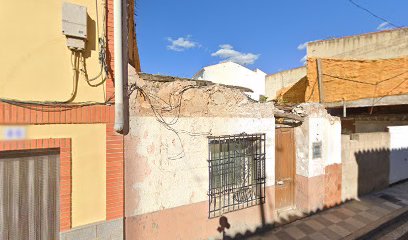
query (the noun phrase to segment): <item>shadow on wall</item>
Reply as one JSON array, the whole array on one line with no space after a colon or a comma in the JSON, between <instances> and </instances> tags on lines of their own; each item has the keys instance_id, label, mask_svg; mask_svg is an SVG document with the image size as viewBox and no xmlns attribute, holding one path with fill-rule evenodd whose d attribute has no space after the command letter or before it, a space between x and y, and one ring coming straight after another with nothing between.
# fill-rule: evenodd
<instances>
[{"instance_id":1,"label":"shadow on wall","mask_svg":"<svg viewBox=\"0 0 408 240\"><path fill-rule=\"evenodd\" d=\"M383 148L381 149L359 151L354 153L358 167L358 197L368 193L381 190L396 182L402 181L408 178L408 148L394 149L390 150L390 149Z\"/></svg>"},{"instance_id":2,"label":"shadow on wall","mask_svg":"<svg viewBox=\"0 0 408 240\"><path fill-rule=\"evenodd\" d=\"M368 193L380 190L385 188L389 185L390 163L390 150L385 148L380 149L367 150L355 152L354 154L358 167L358 176L357 191L358 197Z\"/></svg>"}]
</instances>

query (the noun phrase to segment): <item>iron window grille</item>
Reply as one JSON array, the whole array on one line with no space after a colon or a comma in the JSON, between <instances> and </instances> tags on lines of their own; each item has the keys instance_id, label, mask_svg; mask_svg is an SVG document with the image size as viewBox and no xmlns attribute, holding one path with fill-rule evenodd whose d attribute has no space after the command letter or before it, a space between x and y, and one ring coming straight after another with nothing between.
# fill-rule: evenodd
<instances>
[{"instance_id":1,"label":"iron window grille","mask_svg":"<svg viewBox=\"0 0 408 240\"><path fill-rule=\"evenodd\" d=\"M224 213L230 212L249 207L265 203L265 134L249 134L243 133L238 135L229 135L214 137L208 137L209 149L209 190L208 194L209 198L209 218L219 217Z\"/></svg>"}]
</instances>

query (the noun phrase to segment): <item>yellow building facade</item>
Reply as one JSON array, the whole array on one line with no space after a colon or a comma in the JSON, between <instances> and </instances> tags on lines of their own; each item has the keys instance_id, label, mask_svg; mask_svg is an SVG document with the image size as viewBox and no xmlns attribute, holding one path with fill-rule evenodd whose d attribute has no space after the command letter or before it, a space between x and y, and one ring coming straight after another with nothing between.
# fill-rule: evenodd
<instances>
[{"instance_id":1,"label":"yellow building facade","mask_svg":"<svg viewBox=\"0 0 408 240\"><path fill-rule=\"evenodd\" d=\"M59 177L56 190L59 204L56 210L59 224L57 234L61 239L74 239L85 231L94 231L96 237L107 237L121 239L123 234L123 136L113 130L114 116L114 89L113 72L113 0L73 0L68 2L47 0L33 1L24 0L20 1L0 0L0 25L2 49L0 53L0 113L0 165L10 154L16 159L25 159L17 156L22 152L26 154L41 149L41 154L47 155L47 151L59 152L59 169L55 169ZM62 33L63 3L70 3L86 8L87 37L85 50L72 52L67 46L67 37ZM110 228L109 235L97 236L97 227Z\"/></svg>"}]
</instances>

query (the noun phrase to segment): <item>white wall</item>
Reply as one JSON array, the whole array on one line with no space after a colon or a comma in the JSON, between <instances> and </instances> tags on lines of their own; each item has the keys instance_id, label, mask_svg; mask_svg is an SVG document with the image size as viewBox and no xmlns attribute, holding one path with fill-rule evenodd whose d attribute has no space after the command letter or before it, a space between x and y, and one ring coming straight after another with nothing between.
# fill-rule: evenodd
<instances>
[{"instance_id":1,"label":"white wall","mask_svg":"<svg viewBox=\"0 0 408 240\"><path fill-rule=\"evenodd\" d=\"M275 179L275 121L273 117L268 118L196 117L181 117L173 127L179 131L186 131L204 134L195 137L184 133L179 133L181 143L175 133L165 128L152 116L144 116L130 118L130 133L125 137L126 169L126 216L133 216L204 201L208 201L208 187L209 183L208 168L208 141L207 137L210 133L214 136L245 133L266 133L266 186L274 185ZM172 158L184 151L185 156L180 158ZM170 122L170 117L165 120Z\"/></svg>"},{"instance_id":2,"label":"white wall","mask_svg":"<svg viewBox=\"0 0 408 240\"><path fill-rule=\"evenodd\" d=\"M387 31L377 32L345 37L313 42L309 43L307 47L307 57L329 58L348 59L384 59L401 57L408 55L408 28L403 28Z\"/></svg>"},{"instance_id":3,"label":"white wall","mask_svg":"<svg viewBox=\"0 0 408 240\"><path fill-rule=\"evenodd\" d=\"M269 99L275 99L278 92L280 90L283 88L287 87L296 83L303 78L306 77L306 67L300 67L272 74L266 76L265 83L265 96Z\"/></svg>"},{"instance_id":4,"label":"white wall","mask_svg":"<svg viewBox=\"0 0 408 240\"><path fill-rule=\"evenodd\" d=\"M390 140L390 166L389 183L391 184L408 178L408 126L389 126Z\"/></svg>"},{"instance_id":5,"label":"white wall","mask_svg":"<svg viewBox=\"0 0 408 240\"><path fill-rule=\"evenodd\" d=\"M334 164L341 164L341 124L338 119L334 120L324 116L312 116L306 118L303 124L295 129L296 149L296 173L301 176L310 177L320 176L325 174L325 167ZM322 142L321 157L317 158L313 158L313 144L318 142Z\"/></svg>"},{"instance_id":6,"label":"white wall","mask_svg":"<svg viewBox=\"0 0 408 240\"><path fill-rule=\"evenodd\" d=\"M251 89L254 93L248 93L250 97L256 100L259 100L259 95L265 95L265 79L266 73L262 72L261 70L257 69L253 71L245 67L235 63L231 62L225 62L205 67L194 76L193 75L193 79L202 80L206 80L222 84L245 87Z\"/></svg>"}]
</instances>

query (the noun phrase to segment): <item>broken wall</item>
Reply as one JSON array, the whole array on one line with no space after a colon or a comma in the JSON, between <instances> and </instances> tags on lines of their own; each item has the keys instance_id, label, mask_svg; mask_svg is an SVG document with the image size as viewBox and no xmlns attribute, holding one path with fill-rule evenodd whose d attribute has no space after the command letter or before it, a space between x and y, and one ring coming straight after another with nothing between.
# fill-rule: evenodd
<instances>
[{"instance_id":1,"label":"broken wall","mask_svg":"<svg viewBox=\"0 0 408 240\"><path fill-rule=\"evenodd\" d=\"M341 163L341 128L340 119L329 115L322 105L316 104L300 104L307 116L300 127L295 128L296 154L296 199L297 207L306 212L314 211L338 204L341 200L341 176L342 172Z\"/></svg>"},{"instance_id":2,"label":"broken wall","mask_svg":"<svg viewBox=\"0 0 408 240\"><path fill-rule=\"evenodd\" d=\"M125 137L126 179L125 189L126 195L126 219L127 239L196 239L219 238L223 235L216 230L219 225L219 218L208 219L208 194L209 181L208 156L209 152L207 136L247 133L266 133L266 202L267 203L225 214L232 227L225 232L230 235L252 231L272 221L274 205L274 135L275 123L272 104L262 104L251 101L239 90L218 85L206 85L199 81L184 81L176 80L167 82L145 81L139 79L137 89L130 95L129 134Z\"/></svg>"}]
</instances>

